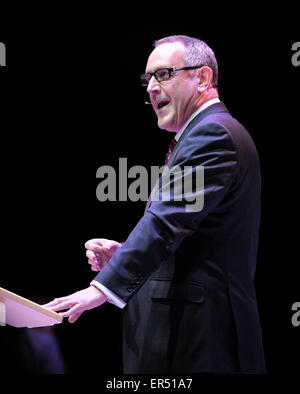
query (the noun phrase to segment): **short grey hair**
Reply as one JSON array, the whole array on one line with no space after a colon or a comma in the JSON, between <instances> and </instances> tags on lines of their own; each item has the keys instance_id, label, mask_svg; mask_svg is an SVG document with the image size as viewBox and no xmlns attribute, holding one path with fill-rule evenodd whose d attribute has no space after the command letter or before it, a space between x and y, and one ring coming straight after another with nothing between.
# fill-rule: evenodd
<instances>
[{"instance_id":1,"label":"short grey hair","mask_svg":"<svg viewBox=\"0 0 300 394\"><path fill-rule=\"evenodd\" d=\"M173 35L154 41L153 45L155 48L160 45L167 43L179 42L183 43L186 49L183 58L184 62L186 66L196 66L201 64L206 65L212 69L213 75L213 85L216 89L218 85L218 66L216 58L214 53L212 49L203 41L199 39L184 35Z\"/></svg>"}]
</instances>

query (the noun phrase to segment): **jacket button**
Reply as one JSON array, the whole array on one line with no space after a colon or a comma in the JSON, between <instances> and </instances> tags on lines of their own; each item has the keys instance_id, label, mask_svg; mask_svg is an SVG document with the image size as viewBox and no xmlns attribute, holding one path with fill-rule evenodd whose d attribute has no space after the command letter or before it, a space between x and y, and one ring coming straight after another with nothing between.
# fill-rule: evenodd
<instances>
[{"instance_id":1,"label":"jacket button","mask_svg":"<svg viewBox=\"0 0 300 394\"><path fill-rule=\"evenodd\" d=\"M127 290L128 292L132 292L133 291L133 287L128 287Z\"/></svg>"}]
</instances>

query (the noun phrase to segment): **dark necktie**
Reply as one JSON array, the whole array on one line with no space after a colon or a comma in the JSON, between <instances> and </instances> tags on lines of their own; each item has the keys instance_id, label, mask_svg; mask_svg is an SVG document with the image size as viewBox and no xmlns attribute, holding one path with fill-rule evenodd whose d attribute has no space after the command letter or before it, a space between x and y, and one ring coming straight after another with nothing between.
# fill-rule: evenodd
<instances>
[{"instance_id":1,"label":"dark necktie","mask_svg":"<svg viewBox=\"0 0 300 394\"><path fill-rule=\"evenodd\" d=\"M167 165L168 161L175 146L177 142L175 138L174 137L169 147L165 160L165 165Z\"/></svg>"}]
</instances>

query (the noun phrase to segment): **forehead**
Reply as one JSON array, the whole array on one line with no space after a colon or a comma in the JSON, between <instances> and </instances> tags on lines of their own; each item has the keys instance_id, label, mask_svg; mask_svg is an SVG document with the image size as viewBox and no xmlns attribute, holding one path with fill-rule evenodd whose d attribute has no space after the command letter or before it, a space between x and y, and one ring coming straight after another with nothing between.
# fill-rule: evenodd
<instances>
[{"instance_id":1,"label":"forehead","mask_svg":"<svg viewBox=\"0 0 300 394\"><path fill-rule=\"evenodd\" d=\"M164 67L176 67L183 65L183 56L185 51L185 47L183 43L179 42L174 42L172 43L168 43L162 44L155 48L150 55L146 67L146 72L153 72L159 68Z\"/></svg>"}]
</instances>

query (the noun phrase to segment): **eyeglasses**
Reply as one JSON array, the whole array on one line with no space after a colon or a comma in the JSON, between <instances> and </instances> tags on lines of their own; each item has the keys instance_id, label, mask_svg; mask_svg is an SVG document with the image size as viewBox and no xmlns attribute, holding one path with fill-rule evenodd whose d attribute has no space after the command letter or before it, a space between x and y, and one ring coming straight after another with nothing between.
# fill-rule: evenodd
<instances>
[{"instance_id":1,"label":"eyeglasses","mask_svg":"<svg viewBox=\"0 0 300 394\"><path fill-rule=\"evenodd\" d=\"M175 72L182 70L188 70L200 68L204 66L205 65L199 65L197 66L176 67L164 68L159 69L152 73L146 73L141 75L140 79L143 87L147 87L149 83L152 76L154 76L158 82L166 81L167 80L171 78Z\"/></svg>"}]
</instances>

